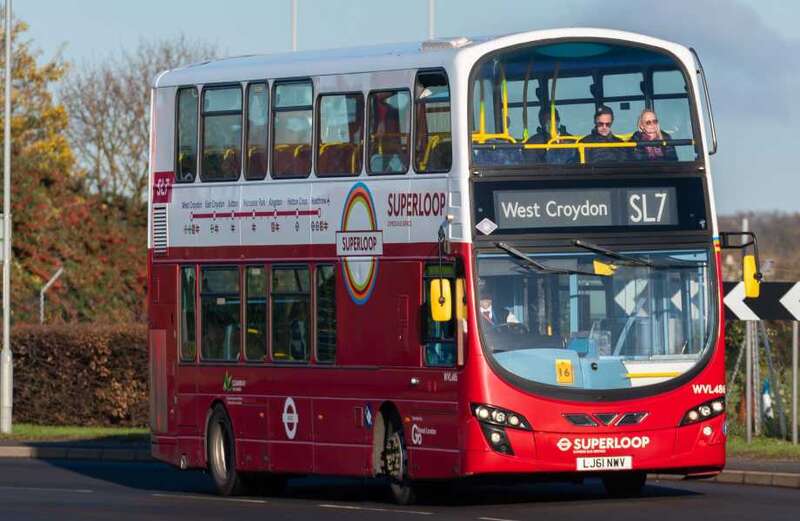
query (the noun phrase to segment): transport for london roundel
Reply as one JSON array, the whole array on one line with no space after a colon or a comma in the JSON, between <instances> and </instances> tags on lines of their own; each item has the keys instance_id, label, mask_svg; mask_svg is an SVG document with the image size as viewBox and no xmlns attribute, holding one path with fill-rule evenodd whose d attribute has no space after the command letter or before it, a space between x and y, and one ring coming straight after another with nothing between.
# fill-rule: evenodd
<instances>
[{"instance_id":1,"label":"transport for london roundel","mask_svg":"<svg viewBox=\"0 0 800 521\"><path fill-rule=\"evenodd\" d=\"M378 256L383 254L382 233L378 228L374 202L368 187L362 182L358 182L351 188L344 203L340 230L336 235L337 253L342 259L342 270L346 288L352 300L358 305L363 305L368 301L373 291L378 271Z\"/></svg>"}]
</instances>

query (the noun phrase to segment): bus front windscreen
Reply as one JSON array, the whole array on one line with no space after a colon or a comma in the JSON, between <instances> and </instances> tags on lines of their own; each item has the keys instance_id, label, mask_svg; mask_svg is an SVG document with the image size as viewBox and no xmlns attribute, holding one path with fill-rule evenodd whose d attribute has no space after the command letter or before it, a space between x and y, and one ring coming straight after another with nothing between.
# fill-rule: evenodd
<instances>
[{"instance_id":1,"label":"bus front windscreen","mask_svg":"<svg viewBox=\"0 0 800 521\"><path fill-rule=\"evenodd\" d=\"M686 373L702 360L709 347L713 321L709 258L706 250L634 251L619 261L594 253L531 255L526 259L502 252L478 256L479 322L486 352L501 368L517 377L537 384L587 390L623 389L661 383Z\"/></svg>"},{"instance_id":2,"label":"bus front windscreen","mask_svg":"<svg viewBox=\"0 0 800 521\"><path fill-rule=\"evenodd\" d=\"M662 163L691 162L698 159L696 132L692 123L692 96L684 71L675 58L665 52L637 46L588 41L574 41L525 46L495 53L475 66L471 86L471 137L473 165L480 168L531 167L546 165L576 166L628 163Z\"/></svg>"}]
</instances>

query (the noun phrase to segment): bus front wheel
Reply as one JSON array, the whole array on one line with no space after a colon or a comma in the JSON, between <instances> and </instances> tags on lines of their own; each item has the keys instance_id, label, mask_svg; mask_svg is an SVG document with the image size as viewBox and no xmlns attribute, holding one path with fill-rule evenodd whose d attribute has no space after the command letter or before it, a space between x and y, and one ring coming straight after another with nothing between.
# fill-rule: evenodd
<instances>
[{"instance_id":1,"label":"bus front wheel","mask_svg":"<svg viewBox=\"0 0 800 521\"><path fill-rule=\"evenodd\" d=\"M629 473L625 472L606 475L602 477L603 484L608 494L613 497L619 498L636 497L641 496L643 488L645 484L647 475L643 472L633 472Z\"/></svg>"},{"instance_id":2,"label":"bus front wheel","mask_svg":"<svg viewBox=\"0 0 800 521\"><path fill-rule=\"evenodd\" d=\"M408 456L401 427L388 421L384 443L383 459L385 472L389 480L390 488L393 498L397 504L404 505L414 504L416 497L413 484L408 477Z\"/></svg>"},{"instance_id":3,"label":"bus front wheel","mask_svg":"<svg viewBox=\"0 0 800 521\"><path fill-rule=\"evenodd\" d=\"M246 488L243 476L235 470L235 450L233 429L229 418L224 408L217 404L213 410L208 426L207 439L207 453L208 469L214 481L218 491L222 496L240 495L244 493Z\"/></svg>"}]
</instances>

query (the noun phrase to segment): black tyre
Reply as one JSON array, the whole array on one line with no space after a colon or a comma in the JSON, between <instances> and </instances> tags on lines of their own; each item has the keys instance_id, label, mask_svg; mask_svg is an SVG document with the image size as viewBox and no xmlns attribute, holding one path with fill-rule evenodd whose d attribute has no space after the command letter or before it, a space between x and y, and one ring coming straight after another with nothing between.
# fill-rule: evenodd
<instances>
[{"instance_id":1,"label":"black tyre","mask_svg":"<svg viewBox=\"0 0 800 521\"><path fill-rule=\"evenodd\" d=\"M389 480L391 494L395 502L400 505L406 505L413 504L416 500L416 494L413 484L408 478L408 456L401 427L387 420L386 434L384 440L383 462L385 473Z\"/></svg>"},{"instance_id":2,"label":"black tyre","mask_svg":"<svg viewBox=\"0 0 800 521\"><path fill-rule=\"evenodd\" d=\"M236 460L235 453L235 441L231 422L225 410L222 406L217 405L213 410L208 426L207 439L207 459L208 469L221 496L243 495L247 489L246 477L237 472L235 465Z\"/></svg>"},{"instance_id":3,"label":"black tyre","mask_svg":"<svg viewBox=\"0 0 800 521\"><path fill-rule=\"evenodd\" d=\"M607 492L611 497L622 498L637 497L641 496L643 488L645 484L647 475L643 472L627 472L606 475L602 477L603 484Z\"/></svg>"}]
</instances>

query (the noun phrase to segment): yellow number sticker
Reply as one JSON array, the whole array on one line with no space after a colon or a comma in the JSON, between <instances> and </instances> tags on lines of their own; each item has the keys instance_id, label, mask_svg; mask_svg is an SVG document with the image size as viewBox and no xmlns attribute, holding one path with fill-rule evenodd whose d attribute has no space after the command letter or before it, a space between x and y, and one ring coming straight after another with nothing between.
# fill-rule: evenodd
<instances>
[{"instance_id":1,"label":"yellow number sticker","mask_svg":"<svg viewBox=\"0 0 800 521\"><path fill-rule=\"evenodd\" d=\"M557 383L562 384L571 384L574 382L574 378L571 360L567 359L556 359L555 363L556 371L556 377Z\"/></svg>"}]
</instances>

